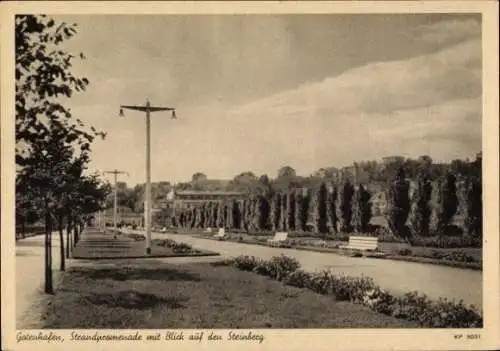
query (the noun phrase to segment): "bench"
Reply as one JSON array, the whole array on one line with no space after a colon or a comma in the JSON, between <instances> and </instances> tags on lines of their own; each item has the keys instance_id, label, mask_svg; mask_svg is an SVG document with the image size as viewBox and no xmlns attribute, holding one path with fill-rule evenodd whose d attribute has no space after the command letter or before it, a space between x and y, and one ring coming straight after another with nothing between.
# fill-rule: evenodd
<instances>
[{"instance_id":1,"label":"bench","mask_svg":"<svg viewBox=\"0 0 500 351\"><path fill-rule=\"evenodd\" d=\"M378 237L362 236L350 236L349 239L348 245L343 245L339 246L339 248L344 249L356 250L361 251L373 251L377 250L378 246Z\"/></svg>"},{"instance_id":2,"label":"bench","mask_svg":"<svg viewBox=\"0 0 500 351\"><path fill-rule=\"evenodd\" d=\"M267 242L269 244L273 246L287 241L288 235L288 233L286 232L276 232L274 237L272 239L268 239Z\"/></svg>"},{"instance_id":3,"label":"bench","mask_svg":"<svg viewBox=\"0 0 500 351\"><path fill-rule=\"evenodd\" d=\"M205 229L204 232L205 233L212 233L212 228L209 227Z\"/></svg>"},{"instance_id":4,"label":"bench","mask_svg":"<svg viewBox=\"0 0 500 351\"><path fill-rule=\"evenodd\" d=\"M223 228L219 228L218 233L214 235L214 238L221 240L223 240L226 236L225 229Z\"/></svg>"}]
</instances>

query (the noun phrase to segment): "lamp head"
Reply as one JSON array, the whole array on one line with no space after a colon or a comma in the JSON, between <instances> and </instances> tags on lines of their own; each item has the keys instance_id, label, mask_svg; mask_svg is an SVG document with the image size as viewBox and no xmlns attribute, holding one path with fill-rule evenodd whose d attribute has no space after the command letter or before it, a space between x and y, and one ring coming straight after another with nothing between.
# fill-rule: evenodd
<instances>
[{"instance_id":1,"label":"lamp head","mask_svg":"<svg viewBox=\"0 0 500 351\"><path fill-rule=\"evenodd\" d=\"M173 111L172 109L172 119L177 119L176 114L175 108Z\"/></svg>"},{"instance_id":2,"label":"lamp head","mask_svg":"<svg viewBox=\"0 0 500 351\"><path fill-rule=\"evenodd\" d=\"M125 117L124 116L123 108L120 108L119 116L121 117Z\"/></svg>"}]
</instances>

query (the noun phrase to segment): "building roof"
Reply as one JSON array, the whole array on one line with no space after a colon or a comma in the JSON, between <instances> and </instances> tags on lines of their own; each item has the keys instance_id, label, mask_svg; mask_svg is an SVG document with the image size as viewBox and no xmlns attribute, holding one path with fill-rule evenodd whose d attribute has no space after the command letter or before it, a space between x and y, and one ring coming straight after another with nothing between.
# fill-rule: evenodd
<instances>
[{"instance_id":1,"label":"building roof","mask_svg":"<svg viewBox=\"0 0 500 351\"><path fill-rule=\"evenodd\" d=\"M245 194L241 192L229 191L205 191L189 190L185 190L183 191L175 191L175 195L199 195L220 196L241 195Z\"/></svg>"}]
</instances>

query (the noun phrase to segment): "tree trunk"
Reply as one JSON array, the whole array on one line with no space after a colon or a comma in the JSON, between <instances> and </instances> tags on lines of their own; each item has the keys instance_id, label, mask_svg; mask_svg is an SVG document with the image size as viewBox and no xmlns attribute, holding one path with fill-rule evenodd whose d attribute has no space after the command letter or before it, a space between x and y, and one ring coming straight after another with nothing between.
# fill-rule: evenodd
<instances>
[{"instance_id":1,"label":"tree trunk","mask_svg":"<svg viewBox=\"0 0 500 351\"><path fill-rule=\"evenodd\" d=\"M58 227L60 243L60 271L64 271L65 269L65 253L64 244L63 225L63 220L62 216L58 216Z\"/></svg>"},{"instance_id":2,"label":"tree trunk","mask_svg":"<svg viewBox=\"0 0 500 351\"><path fill-rule=\"evenodd\" d=\"M66 229L66 258L69 259L70 257L70 251L72 247L70 242L71 236L71 230L70 217L68 217L68 221Z\"/></svg>"},{"instance_id":3,"label":"tree trunk","mask_svg":"<svg viewBox=\"0 0 500 351\"><path fill-rule=\"evenodd\" d=\"M78 225L75 219L73 226L73 232L74 244L75 247L78 242L79 238L78 228Z\"/></svg>"},{"instance_id":4,"label":"tree trunk","mask_svg":"<svg viewBox=\"0 0 500 351\"><path fill-rule=\"evenodd\" d=\"M45 285L44 289L45 293L50 294L54 293L53 289L52 268L52 258L51 243L52 225L47 203L46 202L45 209L45 268Z\"/></svg>"}]
</instances>

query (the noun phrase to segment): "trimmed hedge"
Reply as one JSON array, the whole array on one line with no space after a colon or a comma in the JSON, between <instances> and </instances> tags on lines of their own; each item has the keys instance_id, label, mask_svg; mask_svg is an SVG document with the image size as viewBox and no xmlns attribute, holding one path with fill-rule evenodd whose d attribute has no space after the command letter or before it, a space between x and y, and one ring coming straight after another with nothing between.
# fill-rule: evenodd
<instances>
[{"instance_id":1,"label":"trimmed hedge","mask_svg":"<svg viewBox=\"0 0 500 351\"><path fill-rule=\"evenodd\" d=\"M244 271L251 271L281 281L285 284L296 287L309 289L319 294L335 296L336 300L344 300L363 305L377 312L399 318L417 322L421 327L430 328L481 328L483 324L483 316L473 305L467 306L461 301L450 301L445 298L440 298L436 301L432 301L425 294L421 295L416 291L407 293L403 296L397 297L379 287L371 278L363 276L359 277L332 274L329 270L316 273L306 272L300 269L300 263L295 259L282 255L273 257L270 261L258 259L253 256L239 256L231 261L233 266Z\"/></svg>"}]
</instances>

